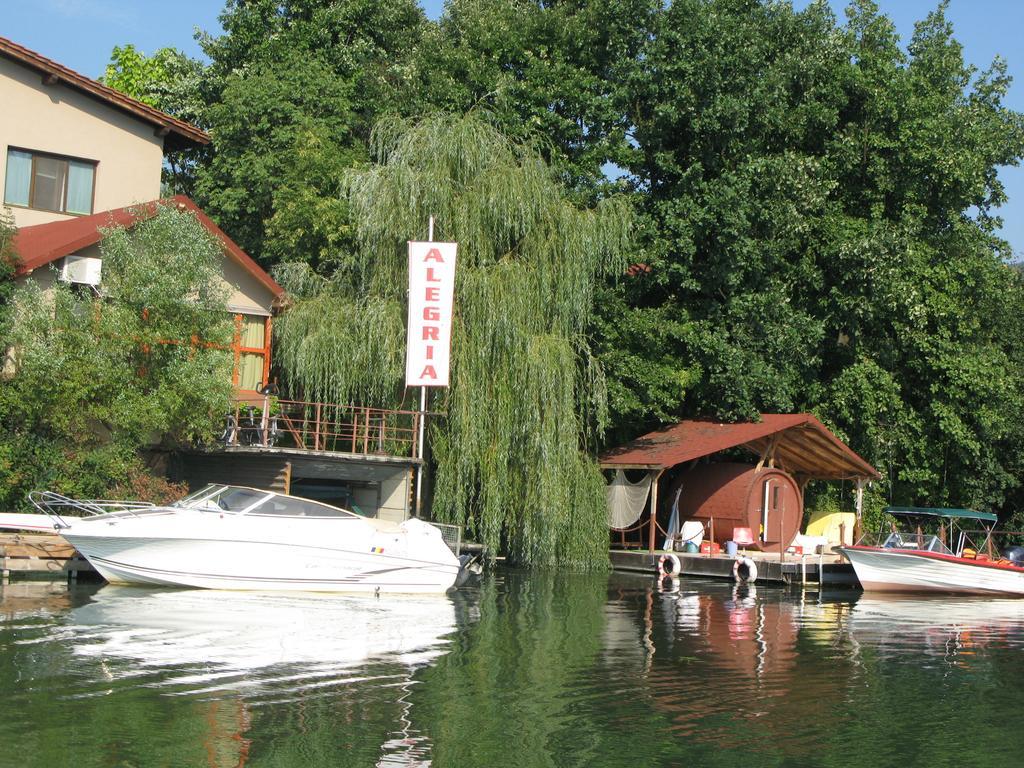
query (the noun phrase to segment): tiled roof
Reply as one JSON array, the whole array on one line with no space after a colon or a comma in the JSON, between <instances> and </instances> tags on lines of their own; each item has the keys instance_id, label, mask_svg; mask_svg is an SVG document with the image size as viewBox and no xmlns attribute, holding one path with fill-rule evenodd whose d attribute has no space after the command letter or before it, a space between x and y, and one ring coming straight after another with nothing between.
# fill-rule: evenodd
<instances>
[{"instance_id":1,"label":"tiled roof","mask_svg":"<svg viewBox=\"0 0 1024 768\"><path fill-rule=\"evenodd\" d=\"M707 420L689 420L651 432L605 454L600 459L602 466L613 467L633 466L639 467L666 468L732 448L743 447L760 456L775 441L776 464L791 472L820 479L877 478L880 473L841 441L812 414L763 414L759 423L725 423Z\"/></svg>"},{"instance_id":2,"label":"tiled roof","mask_svg":"<svg viewBox=\"0 0 1024 768\"><path fill-rule=\"evenodd\" d=\"M19 228L12 243L19 260L18 274L25 274L96 243L102 239L102 230L114 227L129 227L156 214L157 205L170 205L193 212L206 229L219 239L228 255L267 288L276 297L280 297L284 292L282 287L232 240L189 198L181 195L168 199L97 213L92 215Z\"/></svg>"},{"instance_id":3,"label":"tiled roof","mask_svg":"<svg viewBox=\"0 0 1024 768\"><path fill-rule=\"evenodd\" d=\"M167 131L169 141L180 146L209 144L210 137L206 132L189 123L171 116L157 109L72 70L6 38L0 37L0 55L40 72L47 84L59 83L84 93L152 125L157 129Z\"/></svg>"}]
</instances>

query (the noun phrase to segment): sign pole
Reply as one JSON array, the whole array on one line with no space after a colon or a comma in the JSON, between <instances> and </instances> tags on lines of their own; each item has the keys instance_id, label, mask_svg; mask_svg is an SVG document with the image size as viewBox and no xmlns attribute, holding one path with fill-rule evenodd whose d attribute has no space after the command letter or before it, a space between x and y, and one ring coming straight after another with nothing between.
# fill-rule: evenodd
<instances>
[{"instance_id":1,"label":"sign pole","mask_svg":"<svg viewBox=\"0 0 1024 768\"><path fill-rule=\"evenodd\" d=\"M420 406L418 448L418 456L420 463L417 474L416 495L416 517L422 517L422 490L425 467L424 463L425 447L425 429L427 398L427 386L420 386ZM434 217L430 215L428 227L428 242L434 242Z\"/></svg>"}]
</instances>

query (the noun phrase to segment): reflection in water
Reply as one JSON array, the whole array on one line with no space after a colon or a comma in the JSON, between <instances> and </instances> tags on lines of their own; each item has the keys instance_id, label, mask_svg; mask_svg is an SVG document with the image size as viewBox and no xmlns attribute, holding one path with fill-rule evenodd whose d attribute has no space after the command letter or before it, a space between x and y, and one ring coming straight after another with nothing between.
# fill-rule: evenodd
<instances>
[{"instance_id":1,"label":"reflection in water","mask_svg":"<svg viewBox=\"0 0 1024 768\"><path fill-rule=\"evenodd\" d=\"M64 582L41 581L26 581L0 585L0 618L8 622L27 617L50 615L67 610L73 605L68 586Z\"/></svg>"},{"instance_id":2,"label":"reflection in water","mask_svg":"<svg viewBox=\"0 0 1024 768\"><path fill-rule=\"evenodd\" d=\"M896 596L885 599L862 597L851 610L848 621L848 632L859 648L868 648L872 654L896 660L906 660L909 649L919 662L941 662L954 666L969 666L976 655L995 648L1019 647L1024 620L1024 600L960 597L945 599L932 597L922 598Z\"/></svg>"},{"instance_id":3,"label":"reflection in water","mask_svg":"<svg viewBox=\"0 0 1024 768\"><path fill-rule=\"evenodd\" d=\"M374 658L388 658L412 666L424 664L438 654L440 640L455 629L455 608L450 600L434 597L392 596L382 599L360 596L236 593L207 590L169 590L106 586L87 604L74 609L62 632L78 654L107 660L122 659L132 663L117 666L115 673L134 677L145 668L186 670L161 681L181 694L213 694L223 691L272 687L280 678L279 670L301 664L305 690L345 679L350 667Z\"/></svg>"},{"instance_id":4,"label":"reflection in water","mask_svg":"<svg viewBox=\"0 0 1024 768\"><path fill-rule=\"evenodd\" d=\"M451 599L268 595L105 588L97 592L0 593L0 689L6 694L0 739L24 766L66 764L71 754L77 767L133 765L286 766L538 766L833 766L1007 764L1016 759L1016 735L1024 725L1016 694L1024 675L1024 601L960 599L860 598L856 592L803 596L776 588L694 580L660 586L650 579L615 575L522 574L507 571L489 575L478 588Z\"/></svg>"},{"instance_id":5,"label":"reflection in water","mask_svg":"<svg viewBox=\"0 0 1024 768\"><path fill-rule=\"evenodd\" d=\"M417 670L443 652L447 636L456 629L456 604L447 598L391 596L380 599L360 596L240 593L105 586L85 601L71 599L66 590L56 606L50 594L40 604L62 609L59 622L42 625L42 633L25 633L13 641L14 652L43 648L61 668L51 689L62 709L78 709L77 700L103 718L112 700L144 700L132 707L135 713L168 709L159 699L176 698L190 701L180 728L190 736L181 743L193 753L182 765L238 766L247 764L253 756L252 730L264 713L290 709L292 735L305 745L332 738L330 724L360 726L362 700L373 700L375 709L396 715L377 725L376 749L362 742L352 765L429 765L430 742L414 728L408 699ZM147 733L148 725L120 722L109 731L150 739L159 741L160 733ZM0 605L5 608L20 599L6 593ZM89 737L102 741L106 734L98 730ZM78 685L65 685L66 679L78 680Z\"/></svg>"}]
</instances>

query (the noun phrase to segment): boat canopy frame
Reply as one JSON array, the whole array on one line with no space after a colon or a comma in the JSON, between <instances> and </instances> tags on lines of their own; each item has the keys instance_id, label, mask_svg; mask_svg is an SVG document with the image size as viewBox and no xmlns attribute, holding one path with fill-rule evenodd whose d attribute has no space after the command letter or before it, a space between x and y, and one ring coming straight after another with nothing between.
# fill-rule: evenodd
<instances>
[{"instance_id":1,"label":"boat canopy frame","mask_svg":"<svg viewBox=\"0 0 1024 768\"><path fill-rule=\"evenodd\" d=\"M966 509L921 507L907 506L890 506L883 509L883 512L899 517L914 517L918 516L939 517L950 519L967 519L994 523L998 521L997 514Z\"/></svg>"},{"instance_id":2,"label":"boat canopy frame","mask_svg":"<svg viewBox=\"0 0 1024 768\"><path fill-rule=\"evenodd\" d=\"M933 538L944 547L949 549L958 558L969 545L978 551L987 550L991 556L993 548L993 531L998 519L996 514L966 509L905 506L889 506L884 508L877 537L879 543L885 542L884 546L890 546L891 537L898 533L895 523L890 523L890 529L887 533L884 513L896 519L916 519L917 550L923 548L926 540ZM922 530L922 518L930 519L930 523L939 525L939 536L926 536ZM977 521L982 526L980 531L969 530L961 527L962 521ZM972 540L972 534L980 534L984 539L977 543Z\"/></svg>"}]
</instances>

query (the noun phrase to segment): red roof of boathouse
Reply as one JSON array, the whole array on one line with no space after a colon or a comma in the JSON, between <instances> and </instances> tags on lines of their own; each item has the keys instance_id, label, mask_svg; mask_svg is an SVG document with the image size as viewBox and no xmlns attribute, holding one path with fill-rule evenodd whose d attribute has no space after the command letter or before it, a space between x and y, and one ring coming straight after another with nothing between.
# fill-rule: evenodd
<instances>
[{"instance_id":1,"label":"red roof of boathouse","mask_svg":"<svg viewBox=\"0 0 1024 768\"><path fill-rule=\"evenodd\" d=\"M763 455L773 447L776 464L793 474L800 474L819 479L880 478L880 473L841 441L812 414L762 414L760 423L726 423L707 420L687 420L649 433L602 455L600 461L602 468L666 468L732 448L742 447L757 455Z\"/></svg>"}]
</instances>

